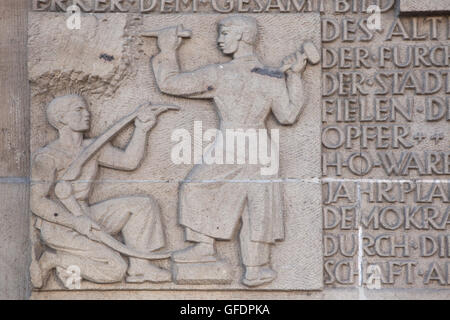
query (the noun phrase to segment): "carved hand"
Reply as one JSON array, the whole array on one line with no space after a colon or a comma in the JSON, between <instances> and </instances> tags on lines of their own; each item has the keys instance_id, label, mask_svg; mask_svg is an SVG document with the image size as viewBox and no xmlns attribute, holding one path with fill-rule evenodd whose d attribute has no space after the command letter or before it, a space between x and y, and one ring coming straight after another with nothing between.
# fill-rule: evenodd
<instances>
[{"instance_id":1,"label":"carved hand","mask_svg":"<svg viewBox=\"0 0 450 320\"><path fill-rule=\"evenodd\" d=\"M135 124L136 128L142 129L143 131L147 132L153 128L156 124L157 122L157 118L154 112L152 112L151 107L150 105L146 105L140 109L137 117L135 120Z\"/></svg>"},{"instance_id":2,"label":"carved hand","mask_svg":"<svg viewBox=\"0 0 450 320\"><path fill-rule=\"evenodd\" d=\"M170 110L179 110L179 107L171 105L153 105L149 103L138 108L138 115L135 121L135 126L144 130L148 131L156 125L157 121L157 117L161 114Z\"/></svg>"},{"instance_id":3,"label":"carved hand","mask_svg":"<svg viewBox=\"0 0 450 320\"><path fill-rule=\"evenodd\" d=\"M93 221L89 218L85 216L81 216L76 218L75 223L74 230L85 236L90 237L91 230L101 230L100 226L99 226Z\"/></svg>"},{"instance_id":4,"label":"carved hand","mask_svg":"<svg viewBox=\"0 0 450 320\"><path fill-rule=\"evenodd\" d=\"M291 71L295 73L301 73L305 70L307 63L307 56L299 51L296 52L286 57L282 60L282 64L280 68L280 70L284 72Z\"/></svg>"},{"instance_id":5,"label":"carved hand","mask_svg":"<svg viewBox=\"0 0 450 320\"><path fill-rule=\"evenodd\" d=\"M168 51L175 51L180 45L182 41L182 38L190 38L192 34L191 30L184 29L183 25L180 24L175 27L171 27L160 30L143 31L140 36L147 37L158 37L158 46L160 50L165 52Z\"/></svg>"},{"instance_id":6,"label":"carved hand","mask_svg":"<svg viewBox=\"0 0 450 320\"><path fill-rule=\"evenodd\" d=\"M307 63L307 56L304 54L298 51L297 51L295 55L296 55L296 62L291 68L294 73L303 73L304 69L305 70Z\"/></svg>"},{"instance_id":7,"label":"carved hand","mask_svg":"<svg viewBox=\"0 0 450 320\"><path fill-rule=\"evenodd\" d=\"M160 31L158 37L158 46L162 52L168 52L177 50L180 45L181 45L182 39L183 38L178 35L178 27L169 27L171 28L167 28Z\"/></svg>"}]
</instances>

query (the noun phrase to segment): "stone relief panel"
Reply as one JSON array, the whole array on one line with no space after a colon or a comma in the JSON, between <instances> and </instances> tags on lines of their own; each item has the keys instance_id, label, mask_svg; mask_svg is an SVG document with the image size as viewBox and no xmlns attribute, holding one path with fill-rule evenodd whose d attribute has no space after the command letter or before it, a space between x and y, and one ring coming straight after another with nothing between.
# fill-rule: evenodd
<instances>
[{"instance_id":1,"label":"stone relief panel","mask_svg":"<svg viewBox=\"0 0 450 320\"><path fill-rule=\"evenodd\" d=\"M133 170L114 170L100 166L90 186L88 208L109 199L145 197L158 204L164 247L153 252L154 247L133 248L140 254L151 255L144 265L161 273L160 283L149 278L141 284L127 281L132 256L115 251L126 264L122 278L109 284L83 279L81 288L92 290L114 289L313 290L357 287L360 299L385 289L448 289L450 282L449 240L450 209L449 108L450 21L447 0L427 2L410 0L207 1L203 2L136 1L115 6L111 0L96 8L83 2L80 31L67 29L64 10L72 1L42 1L30 15L29 64L32 98L32 150L35 154L58 139L57 131L47 122L46 107L57 97L82 95L91 113L90 131L85 133L85 140L100 137L143 104L180 107L160 115L149 133L140 165ZM226 164L227 153L217 147L227 145L226 129L268 130L267 147L278 138L279 159L272 158L266 149L267 167L279 166L276 174L261 176L261 166L248 166L251 154L243 154L242 163L218 165L219 158ZM126 151L138 129L131 120L108 143ZM58 279L67 273L51 271L44 290L62 290L65 282ZM115 240L128 249L130 244L118 230ZM44 242L39 239L34 257L41 257ZM272 99L279 102L266 116L267 102ZM252 18L257 20L256 43L252 39ZM55 196L57 178L49 197ZM162 283L169 270L171 279ZM283 216L274 215L282 207ZM252 255L260 260L252 264Z\"/></svg>"},{"instance_id":2,"label":"stone relief panel","mask_svg":"<svg viewBox=\"0 0 450 320\"><path fill-rule=\"evenodd\" d=\"M81 30L69 30L61 13L32 12L30 16L29 64L32 93L32 163L33 260L31 274L35 290L73 289L71 280L79 281L79 289L99 290L122 289L199 289L322 290L323 278L320 143L321 116L320 17L318 13L243 15L192 15L81 14ZM227 135L232 130L247 134L242 141L250 146L248 152L234 154L235 137ZM256 138L259 154L252 149L252 137ZM263 155L267 161L259 163Z\"/></svg>"},{"instance_id":3,"label":"stone relief panel","mask_svg":"<svg viewBox=\"0 0 450 320\"><path fill-rule=\"evenodd\" d=\"M443 0L435 1L428 3L417 0L400 0L399 11L403 14L411 14L424 13L430 15L438 13L448 13L450 10L450 0Z\"/></svg>"}]
</instances>

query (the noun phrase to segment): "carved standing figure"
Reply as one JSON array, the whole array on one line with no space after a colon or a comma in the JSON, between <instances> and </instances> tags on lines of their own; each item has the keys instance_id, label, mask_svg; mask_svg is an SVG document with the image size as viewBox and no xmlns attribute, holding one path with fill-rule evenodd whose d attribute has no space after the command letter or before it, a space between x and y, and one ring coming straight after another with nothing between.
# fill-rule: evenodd
<instances>
[{"instance_id":1,"label":"carved standing figure","mask_svg":"<svg viewBox=\"0 0 450 320\"><path fill-rule=\"evenodd\" d=\"M81 272L81 278L98 283L111 283L120 281L126 276L126 282L163 282L171 280L171 275L168 271L152 265L146 258L165 258L155 253L150 253L163 247L165 241L158 203L150 196L132 196L113 199L94 204L89 203L89 197L100 166L127 171L136 170L145 154L148 133L156 123L158 114L170 108L145 105L137 109L134 113L120 121L96 139L86 139L83 134L90 129L90 115L86 101L80 95L66 95L53 100L47 107L47 117L50 124L58 130L59 138L37 151L33 158L32 167L31 210L37 218L35 226L40 230L40 238L47 248L41 256L34 259L30 268L33 286L39 288L43 286L51 270L56 268L59 277L68 267L77 266ZM109 140L126 125L134 120L135 127L133 135L125 150L113 147ZM110 235L122 234L124 245ZM130 256L128 263L120 253Z\"/></svg>"},{"instance_id":2,"label":"carved standing figure","mask_svg":"<svg viewBox=\"0 0 450 320\"><path fill-rule=\"evenodd\" d=\"M295 123L304 106L304 98L302 73L306 65L307 55L299 51L285 58L280 69L268 68L262 63L255 52L257 36L257 23L255 19L247 16L231 16L219 21L217 44L221 51L233 59L228 63L208 65L190 72L181 72L177 56L177 50L182 42L182 37L190 37L180 26L163 29L158 34L158 45L161 52L152 58L153 71L159 88L163 93L194 99L212 99L216 105L220 121L220 129L225 137L225 129L266 129L265 121L271 111L282 125L290 125ZM270 261L270 249L275 242L284 238L283 216L279 183L231 183L231 180L266 180L268 177L261 177L259 166L244 164L208 165L202 164L194 167L188 177L189 182L181 185L180 192L180 223L185 229L186 240L196 244L173 254L172 258L175 263L207 263L216 261L215 240L230 240L241 222L240 239L241 255L245 269L243 284L250 286L256 286L273 281L276 277L276 272L272 269ZM143 36L155 36L151 32Z\"/></svg>"}]
</instances>

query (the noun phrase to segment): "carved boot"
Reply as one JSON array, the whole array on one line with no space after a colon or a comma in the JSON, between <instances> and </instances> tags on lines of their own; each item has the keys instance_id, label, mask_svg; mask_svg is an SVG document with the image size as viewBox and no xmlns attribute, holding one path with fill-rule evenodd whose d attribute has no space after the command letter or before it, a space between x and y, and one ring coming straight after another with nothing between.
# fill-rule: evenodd
<instances>
[{"instance_id":1,"label":"carved boot","mask_svg":"<svg viewBox=\"0 0 450 320\"><path fill-rule=\"evenodd\" d=\"M30 268L30 276L32 284L34 288L42 288L45 284L50 273L51 267L49 267L55 255L51 253L44 252L39 261L33 259Z\"/></svg>"},{"instance_id":2,"label":"carved boot","mask_svg":"<svg viewBox=\"0 0 450 320\"><path fill-rule=\"evenodd\" d=\"M246 267L246 271L244 277L242 281L243 284L250 287L260 286L260 285L272 282L277 276L277 273L268 266L259 266L257 267Z\"/></svg>"},{"instance_id":3,"label":"carved boot","mask_svg":"<svg viewBox=\"0 0 450 320\"><path fill-rule=\"evenodd\" d=\"M197 244L182 250L174 252L172 255L172 259L174 262L185 263L201 263L216 262L217 260L215 253L214 245L205 243L199 243Z\"/></svg>"},{"instance_id":4,"label":"carved boot","mask_svg":"<svg viewBox=\"0 0 450 320\"><path fill-rule=\"evenodd\" d=\"M130 260L130 266L127 272L128 274L127 279L126 277L126 282L133 283L142 283L146 281L156 283L169 282L173 279L171 273L167 270L158 267L151 264L147 261L143 260L139 260L132 262Z\"/></svg>"},{"instance_id":5,"label":"carved boot","mask_svg":"<svg viewBox=\"0 0 450 320\"><path fill-rule=\"evenodd\" d=\"M30 275L32 284L34 288L42 288L42 287L44 283L44 279L41 268L40 267L38 262L33 259L33 260L30 266Z\"/></svg>"},{"instance_id":6,"label":"carved boot","mask_svg":"<svg viewBox=\"0 0 450 320\"><path fill-rule=\"evenodd\" d=\"M73 266L69 266L67 269L60 266L56 266L56 275L66 289L72 290L75 289L80 289L82 277L81 279L81 272L79 267L74 265Z\"/></svg>"}]
</instances>

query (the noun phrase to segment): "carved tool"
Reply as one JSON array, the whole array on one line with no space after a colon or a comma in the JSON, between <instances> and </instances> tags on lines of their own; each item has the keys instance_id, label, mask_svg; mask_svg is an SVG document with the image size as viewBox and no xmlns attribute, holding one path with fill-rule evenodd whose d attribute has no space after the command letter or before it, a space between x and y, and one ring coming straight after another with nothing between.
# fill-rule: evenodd
<instances>
[{"instance_id":1,"label":"carved tool","mask_svg":"<svg viewBox=\"0 0 450 320\"><path fill-rule=\"evenodd\" d=\"M192 35L192 31L187 29L184 29L184 25L180 24L176 26L176 33L178 37L185 38L190 38ZM149 37L159 37L159 36L170 28L166 28L158 30L143 31L140 36Z\"/></svg>"},{"instance_id":2,"label":"carved tool","mask_svg":"<svg viewBox=\"0 0 450 320\"><path fill-rule=\"evenodd\" d=\"M74 196L71 181L75 180L79 177L82 168L85 163L109 141L128 124L137 118L144 122L149 121L152 114L156 117L165 112L172 110L179 110L179 107L170 105L160 105L150 106L149 114L143 114L141 110L149 105L145 104L137 108L134 112L123 118L107 130L82 151L63 174L60 180L55 187L55 194L63 205L76 216L86 215L82 207ZM155 260L166 259L170 257L171 253L159 253L143 252L129 248L125 245L104 231L95 229L90 231L92 240L102 243L116 251L128 256L138 258L150 260Z\"/></svg>"},{"instance_id":3,"label":"carved tool","mask_svg":"<svg viewBox=\"0 0 450 320\"><path fill-rule=\"evenodd\" d=\"M158 253L150 252L144 252L133 249L130 248L107 233L103 231L92 229L91 232L91 239L98 242L102 243L116 251L125 255L131 257L149 260L156 260L167 259L171 257L171 252L162 252Z\"/></svg>"},{"instance_id":4,"label":"carved tool","mask_svg":"<svg viewBox=\"0 0 450 320\"><path fill-rule=\"evenodd\" d=\"M314 65L320 62L321 59L319 50L316 47L312 42L308 40L309 41L305 41L297 52L303 54L305 58L310 64ZM297 62L291 65L285 65L280 68L280 71L285 72L291 68L296 68L294 67L298 64L303 62L301 61L297 61Z\"/></svg>"},{"instance_id":5,"label":"carved tool","mask_svg":"<svg viewBox=\"0 0 450 320\"><path fill-rule=\"evenodd\" d=\"M105 132L94 140L90 145L85 148L71 164L62 176L62 180L67 181L72 181L76 179L79 175L81 171L82 166L102 147L127 125L138 117L141 109L148 105L141 105L137 110L125 117L120 120ZM154 106L150 106L156 117L165 112L172 110L179 110L179 107L171 105L156 105Z\"/></svg>"}]
</instances>

